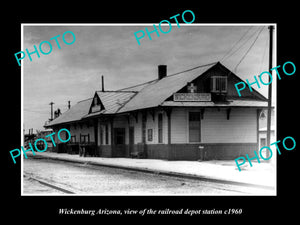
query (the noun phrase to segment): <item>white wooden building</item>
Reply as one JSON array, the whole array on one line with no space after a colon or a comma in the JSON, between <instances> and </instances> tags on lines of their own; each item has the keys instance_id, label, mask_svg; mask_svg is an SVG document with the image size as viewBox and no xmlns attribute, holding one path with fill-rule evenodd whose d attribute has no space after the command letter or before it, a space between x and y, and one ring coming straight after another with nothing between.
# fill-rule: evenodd
<instances>
[{"instance_id":1,"label":"white wooden building","mask_svg":"<svg viewBox=\"0 0 300 225\"><path fill-rule=\"evenodd\" d=\"M255 90L244 90L242 97L238 96L234 84L243 81L219 62L201 66L178 73L167 75L167 67L163 65L158 66L158 78L149 82L115 91L97 91L91 98L81 101L60 116L49 123L46 127L52 127L54 131L63 128L69 129L72 136L71 142L57 148L57 151L76 153L82 152L103 157L133 157L156 158L172 160L198 160L221 159L233 159L246 154L252 156L254 151L259 151L259 116L262 110L267 107L267 99Z\"/></svg>"}]
</instances>

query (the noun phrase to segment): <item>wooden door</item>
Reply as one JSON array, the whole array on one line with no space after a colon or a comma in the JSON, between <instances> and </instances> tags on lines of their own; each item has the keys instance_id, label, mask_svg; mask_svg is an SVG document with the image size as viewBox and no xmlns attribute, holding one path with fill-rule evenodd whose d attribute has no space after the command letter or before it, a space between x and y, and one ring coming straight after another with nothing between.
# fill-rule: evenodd
<instances>
[{"instance_id":1,"label":"wooden door","mask_svg":"<svg viewBox=\"0 0 300 225\"><path fill-rule=\"evenodd\" d=\"M134 152L134 127L129 127L129 155Z\"/></svg>"}]
</instances>

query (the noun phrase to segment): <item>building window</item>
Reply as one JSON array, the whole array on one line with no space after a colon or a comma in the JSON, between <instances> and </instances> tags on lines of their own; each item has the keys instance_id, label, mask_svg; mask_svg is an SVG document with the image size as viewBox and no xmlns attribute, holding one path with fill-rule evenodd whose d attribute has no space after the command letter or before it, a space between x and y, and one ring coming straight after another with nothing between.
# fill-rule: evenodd
<instances>
[{"instance_id":1,"label":"building window","mask_svg":"<svg viewBox=\"0 0 300 225\"><path fill-rule=\"evenodd\" d=\"M109 143L108 136L109 138L108 124L106 124L105 127L105 144L109 144L108 141Z\"/></svg>"},{"instance_id":2,"label":"building window","mask_svg":"<svg viewBox=\"0 0 300 225\"><path fill-rule=\"evenodd\" d=\"M160 113L158 115L158 143L163 143L163 115L164 114Z\"/></svg>"},{"instance_id":3,"label":"building window","mask_svg":"<svg viewBox=\"0 0 300 225\"><path fill-rule=\"evenodd\" d=\"M200 112L189 112L189 142L200 142L200 128L201 130L200 123Z\"/></svg>"},{"instance_id":4,"label":"building window","mask_svg":"<svg viewBox=\"0 0 300 225\"><path fill-rule=\"evenodd\" d=\"M146 143L146 127L147 115L146 113L142 113L142 143Z\"/></svg>"},{"instance_id":5,"label":"building window","mask_svg":"<svg viewBox=\"0 0 300 225\"><path fill-rule=\"evenodd\" d=\"M103 127L104 126L100 125L100 145L103 145L103 140L104 140L103 136L104 134Z\"/></svg>"},{"instance_id":6,"label":"building window","mask_svg":"<svg viewBox=\"0 0 300 225\"><path fill-rule=\"evenodd\" d=\"M76 136L71 136L71 143L76 143Z\"/></svg>"},{"instance_id":7,"label":"building window","mask_svg":"<svg viewBox=\"0 0 300 225\"><path fill-rule=\"evenodd\" d=\"M212 76L211 79L211 92L226 93L227 91L227 77L223 76Z\"/></svg>"},{"instance_id":8,"label":"building window","mask_svg":"<svg viewBox=\"0 0 300 225\"><path fill-rule=\"evenodd\" d=\"M148 136L148 140L150 143L153 139L153 129L149 129L147 130Z\"/></svg>"},{"instance_id":9,"label":"building window","mask_svg":"<svg viewBox=\"0 0 300 225\"><path fill-rule=\"evenodd\" d=\"M90 139L89 134L85 135L80 134L80 143L82 144L86 144L90 143Z\"/></svg>"}]
</instances>

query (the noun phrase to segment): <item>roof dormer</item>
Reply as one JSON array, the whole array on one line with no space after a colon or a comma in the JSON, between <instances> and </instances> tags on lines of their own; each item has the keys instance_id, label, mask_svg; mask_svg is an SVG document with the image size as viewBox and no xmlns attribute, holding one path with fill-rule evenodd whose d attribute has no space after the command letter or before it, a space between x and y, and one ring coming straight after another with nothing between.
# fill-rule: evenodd
<instances>
[{"instance_id":1,"label":"roof dormer","mask_svg":"<svg viewBox=\"0 0 300 225\"><path fill-rule=\"evenodd\" d=\"M92 113L100 111L104 109L105 109L98 95L97 94L96 92L95 95L94 95L92 103L90 108L89 113Z\"/></svg>"}]
</instances>

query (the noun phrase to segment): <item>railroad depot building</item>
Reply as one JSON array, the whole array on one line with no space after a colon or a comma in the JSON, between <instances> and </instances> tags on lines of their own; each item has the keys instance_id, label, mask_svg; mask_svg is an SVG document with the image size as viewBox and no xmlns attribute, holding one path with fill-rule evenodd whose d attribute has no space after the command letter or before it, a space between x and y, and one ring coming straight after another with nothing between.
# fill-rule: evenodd
<instances>
[{"instance_id":1,"label":"railroad depot building","mask_svg":"<svg viewBox=\"0 0 300 225\"><path fill-rule=\"evenodd\" d=\"M102 157L137 157L176 160L199 160L222 159L233 159L246 154L254 156L253 152L259 150L259 116L262 110L267 108L267 99L255 90L244 89L240 98L233 84L243 81L236 75L219 62L201 66L171 75L167 75L167 67L163 65L158 66L158 78L149 82L115 91L96 91L91 98L82 100L58 117L48 123L45 127L50 127L56 132L62 128L67 128L71 134L71 140L67 143L60 144L53 148L53 151L94 155ZM59 140L56 135L55 141Z\"/></svg>"}]
</instances>

